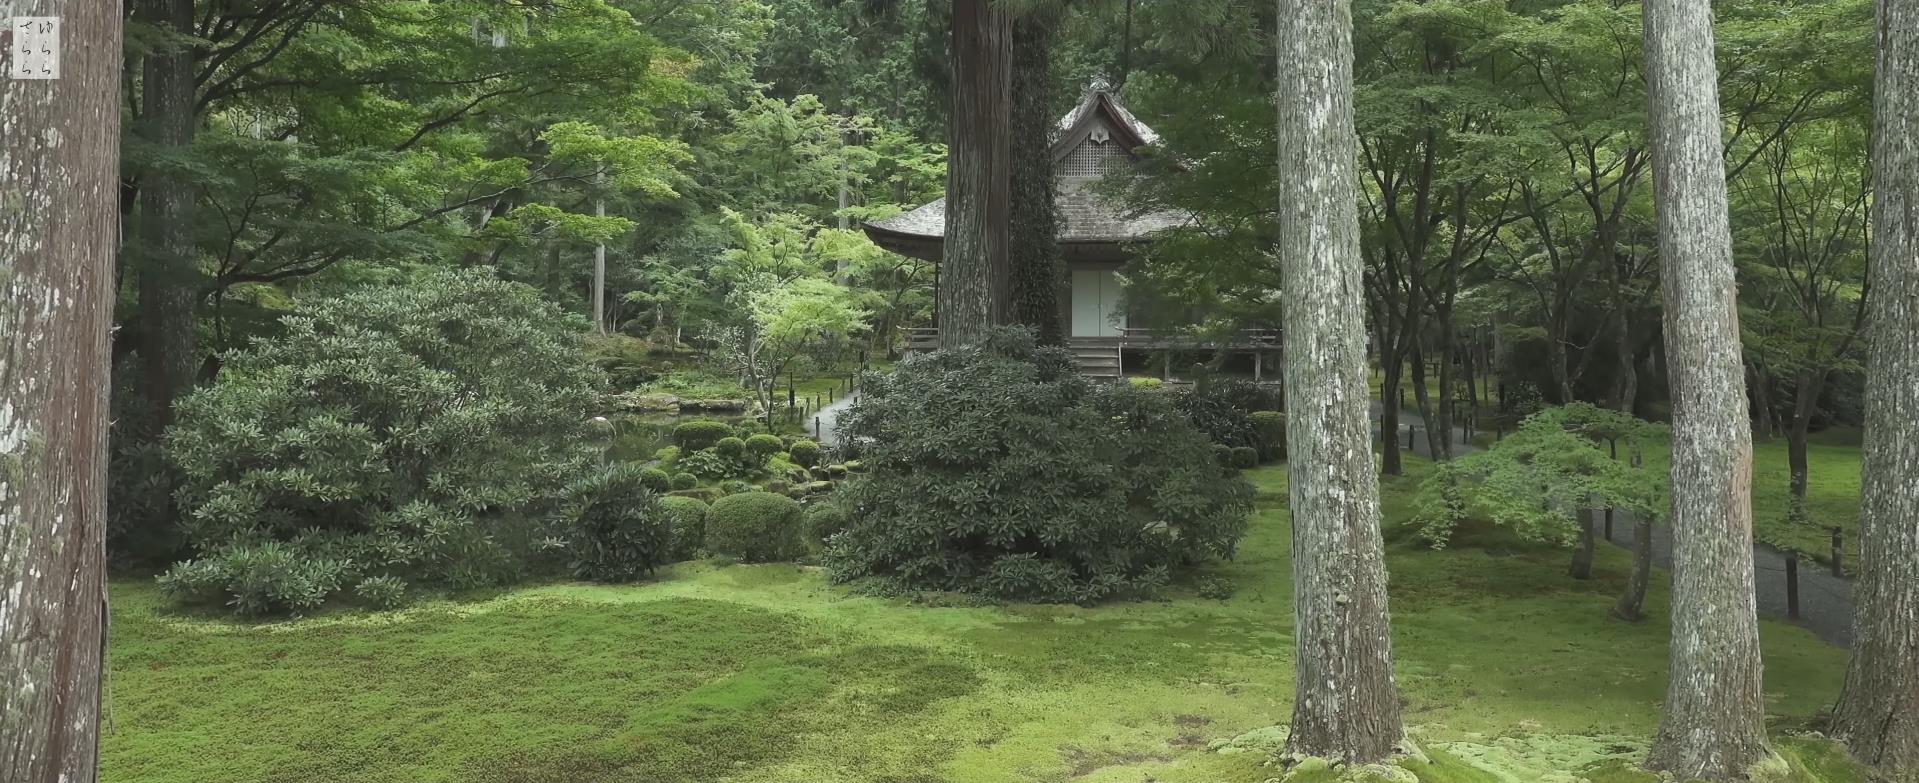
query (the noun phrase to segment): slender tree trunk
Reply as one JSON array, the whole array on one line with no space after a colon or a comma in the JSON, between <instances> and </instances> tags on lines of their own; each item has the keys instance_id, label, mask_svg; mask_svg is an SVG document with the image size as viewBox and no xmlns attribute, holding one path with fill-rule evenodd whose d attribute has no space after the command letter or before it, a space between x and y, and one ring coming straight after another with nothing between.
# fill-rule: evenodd
<instances>
[{"instance_id":1,"label":"slender tree trunk","mask_svg":"<svg viewBox=\"0 0 1919 783\"><path fill-rule=\"evenodd\" d=\"M1809 432L1812 419L1817 410L1817 401L1823 390L1825 375L1824 371L1802 370L1796 378L1793 417L1787 428L1790 476L1790 491L1795 503L1802 508L1806 496L1809 478Z\"/></svg>"},{"instance_id":2,"label":"slender tree trunk","mask_svg":"<svg viewBox=\"0 0 1919 783\"><path fill-rule=\"evenodd\" d=\"M1382 365L1380 432L1382 453L1380 471L1381 475L1398 476L1404 473L1402 449L1399 436L1400 413L1398 397L1400 386L1399 371L1392 365Z\"/></svg>"},{"instance_id":3,"label":"slender tree trunk","mask_svg":"<svg viewBox=\"0 0 1919 783\"><path fill-rule=\"evenodd\" d=\"M188 176L162 164L144 174L140 196L139 330L144 392L148 397L153 437L171 423L174 401L192 385L199 366L197 324L198 289L202 283L193 231L196 193ZM149 53L144 59L142 135L146 142L170 154L182 154L193 145L196 121L195 67L192 46L177 43ZM147 22L188 36L194 32L194 0L140 0L139 12Z\"/></svg>"},{"instance_id":4,"label":"slender tree trunk","mask_svg":"<svg viewBox=\"0 0 1919 783\"><path fill-rule=\"evenodd\" d=\"M943 261L937 296L941 344L949 347L975 342L988 327L1008 322L1009 315L1008 213L1010 196L1011 28L1010 17L990 0L954 0L952 24L953 98Z\"/></svg>"},{"instance_id":5,"label":"slender tree trunk","mask_svg":"<svg viewBox=\"0 0 1919 783\"><path fill-rule=\"evenodd\" d=\"M1404 736L1393 665L1378 491L1369 444L1363 284L1357 213L1356 137L1353 124L1352 25L1348 0L1278 0L1279 256L1287 299L1284 315L1289 461L1293 538L1297 688L1288 752L1365 764L1390 757Z\"/></svg>"},{"instance_id":6,"label":"slender tree trunk","mask_svg":"<svg viewBox=\"0 0 1919 783\"><path fill-rule=\"evenodd\" d=\"M12 0L0 3L0 16L60 16L62 21L61 76L55 80L16 80L0 74L0 176L8 204L0 207L0 344L0 597L0 780L23 783L90 783L96 779L101 672L107 618L104 567L110 330L118 224L121 39L122 17L118 4Z\"/></svg>"},{"instance_id":7,"label":"slender tree trunk","mask_svg":"<svg viewBox=\"0 0 1919 783\"><path fill-rule=\"evenodd\" d=\"M1674 565L1670 678L1661 721L1647 765L1686 780L1743 781L1760 763L1775 760L1767 744L1753 569L1751 487L1752 451L1728 214L1710 1L1706 0L1647 0L1644 24L1654 167L1673 407L1672 486Z\"/></svg>"},{"instance_id":8,"label":"slender tree trunk","mask_svg":"<svg viewBox=\"0 0 1919 783\"><path fill-rule=\"evenodd\" d=\"M1860 759L1880 767L1897 783L1919 782L1919 562L1919 418L1919 306L1919 0L1880 0L1876 122L1873 155L1875 182L1870 304L1872 313L1867 363L1866 440L1863 457L1860 576L1856 594L1854 655L1834 717L1834 732Z\"/></svg>"},{"instance_id":9,"label":"slender tree trunk","mask_svg":"<svg viewBox=\"0 0 1919 783\"><path fill-rule=\"evenodd\" d=\"M1762 365L1752 364L1749 369L1754 411L1753 421L1755 439L1770 440L1774 435L1773 429L1771 389L1771 378Z\"/></svg>"},{"instance_id":10,"label":"slender tree trunk","mask_svg":"<svg viewBox=\"0 0 1919 783\"><path fill-rule=\"evenodd\" d=\"M594 334L603 336L607 333L605 308L606 296L606 244L600 241L595 248L591 294L592 298L591 313ZM595 200L595 216L604 218L605 214L605 201L603 195ZM600 177L602 186L604 178Z\"/></svg>"},{"instance_id":11,"label":"slender tree trunk","mask_svg":"<svg viewBox=\"0 0 1919 783\"><path fill-rule=\"evenodd\" d=\"M1584 580L1592 578L1596 549L1596 523L1594 516L1599 513L1597 509L1587 508L1577 510L1579 525L1579 537L1575 547L1569 573L1575 579Z\"/></svg>"},{"instance_id":12,"label":"slender tree trunk","mask_svg":"<svg viewBox=\"0 0 1919 783\"><path fill-rule=\"evenodd\" d=\"M1062 281L1057 242L1057 221L1052 137L1055 121L1050 105L1051 65L1050 50L1059 16L1045 9L1035 9L1014 22L1013 45L1014 70L1012 86L1012 168L1010 224L1011 295L1015 321L1034 330L1042 344L1057 345L1064 343L1059 294Z\"/></svg>"},{"instance_id":13,"label":"slender tree trunk","mask_svg":"<svg viewBox=\"0 0 1919 783\"><path fill-rule=\"evenodd\" d=\"M1626 586L1611 613L1616 618L1631 622L1639 622L1644 620L1643 608L1651 578L1653 563L1653 549L1652 545L1653 523L1651 518L1636 518L1634 527L1633 568Z\"/></svg>"}]
</instances>

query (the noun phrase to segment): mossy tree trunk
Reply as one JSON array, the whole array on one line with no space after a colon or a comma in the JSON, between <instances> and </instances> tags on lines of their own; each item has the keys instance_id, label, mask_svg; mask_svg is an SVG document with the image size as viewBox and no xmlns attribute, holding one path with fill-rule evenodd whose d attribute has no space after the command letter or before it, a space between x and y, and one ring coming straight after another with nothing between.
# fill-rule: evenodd
<instances>
[{"instance_id":1,"label":"mossy tree trunk","mask_svg":"<svg viewBox=\"0 0 1919 783\"><path fill-rule=\"evenodd\" d=\"M1009 15L990 0L954 0L952 14L953 93L943 256L936 301L942 345L951 347L975 342L988 327L1009 322L1009 272L1010 141L1012 24Z\"/></svg>"},{"instance_id":2,"label":"mossy tree trunk","mask_svg":"<svg viewBox=\"0 0 1919 783\"><path fill-rule=\"evenodd\" d=\"M54 80L16 80L0 75L0 177L7 195L0 202L0 279L7 286L0 303L0 430L0 780L23 783L87 783L96 779L102 654L107 616L104 576L109 338L119 217L119 137L122 16L118 4L18 0L0 5L0 15L62 17L61 77Z\"/></svg>"},{"instance_id":3,"label":"mossy tree trunk","mask_svg":"<svg viewBox=\"0 0 1919 783\"><path fill-rule=\"evenodd\" d=\"M1392 654L1378 491L1370 445L1363 286L1356 195L1356 138L1353 125L1352 22L1347 0L1278 0L1279 258L1286 295L1284 372L1286 388L1297 680L1289 753L1363 763L1392 756L1403 735Z\"/></svg>"},{"instance_id":4,"label":"mossy tree trunk","mask_svg":"<svg viewBox=\"0 0 1919 783\"><path fill-rule=\"evenodd\" d=\"M1710 0L1648 0L1643 9L1657 211L1673 410L1672 513L1674 570L1670 674L1662 719L1646 764L1684 780L1745 781L1755 766L1772 758L1764 730L1764 700L1754 587L1751 498L1752 448L1730 232Z\"/></svg>"},{"instance_id":5,"label":"mossy tree trunk","mask_svg":"<svg viewBox=\"0 0 1919 783\"><path fill-rule=\"evenodd\" d=\"M1919 482L1919 387L1913 380L1919 376L1919 0L1880 0L1876 127L1874 132L1875 202L1871 273L1872 325L1867 358L1866 439L1863 457L1860 573L1855 614L1854 657L1835 713L1834 732L1860 759L1880 767L1897 783L1919 782Z\"/></svg>"},{"instance_id":6,"label":"mossy tree trunk","mask_svg":"<svg viewBox=\"0 0 1919 783\"><path fill-rule=\"evenodd\" d=\"M1055 123L1049 100L1052 73L1050 50L1060 16L1049 8L1036 8L1014 22L1013 51L1010 238L1011 294L1014 321L1034 330L1042 344L1057 345L1064 342L1059 303L1062 280L1057 243L1057 215L1052 137Z\"/></svg>"}]
</instances>

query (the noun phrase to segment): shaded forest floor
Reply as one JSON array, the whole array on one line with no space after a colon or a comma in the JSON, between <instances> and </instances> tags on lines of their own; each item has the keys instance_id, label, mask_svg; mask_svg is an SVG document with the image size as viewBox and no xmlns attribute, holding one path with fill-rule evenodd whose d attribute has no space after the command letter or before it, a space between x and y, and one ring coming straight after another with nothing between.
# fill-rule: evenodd
<instances>
[{"instance_id":1,"label":"shaded forest floor","mask_svg":"<svg viewBox=\"0 0 1919 783\"><path fill-rule=\"evenodd\" d=\"M847 595L810 567L679 564L651 583L622 588L564 584L520 590L475 603L437 603L393 613L327 615L290 623L252 626L174 614L147 580L117 581L103 780L113 783L368 781L577 783L661 781L969 783L1045 781L1251 783L1268 779L1261 729L1288 720L1293 679L1284 466L1254 471L1261 507L1237 560L1205 571L1237 585L1230 600L1203 599L1182 585L1157 602L1084 607L928 605ZM1642 752L1664 691L1667 636L1664 574L1654 587L1648 623L1630 626L1605 616L1630 566L1623 551L1602 550L1596 580L1566 578L1567 553L1467 535L1454 550L1430 551L1396 539L1390 553L1395 636L1407 721L1436 762L1419 770L1423 781L1644 780L1623 768ZM1845 654L1795 626L1764 622L1768 704L1780 737L1816 724L1844 677ZM1831 781L1863 780L1816 743L1790 739L1781 746ZM1383 484L1388 519L1403 519L1426 462L1413 461L1411 475Z\"/></svg>"}]
</instances>

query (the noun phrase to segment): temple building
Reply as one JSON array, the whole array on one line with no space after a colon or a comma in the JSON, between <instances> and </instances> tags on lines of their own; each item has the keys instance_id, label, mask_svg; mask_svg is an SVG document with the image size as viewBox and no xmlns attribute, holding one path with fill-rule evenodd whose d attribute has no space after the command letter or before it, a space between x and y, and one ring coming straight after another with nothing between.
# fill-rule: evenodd
<instances>
[{"instance_id":1,"label":"temple building","mask_svg":"<svg viewBox=\"0 0 1919 783\"><path fill-rule=\"evenodd\" d=\"M1267 337L1250 333L1234 340L1232 345L1206 344L1182 340L1169 330L1150 329L1125 307L1118 274L1136 249L1152 240L1156 232L1188 222L1191 215L1172 211L1137 214L1097 192L1093 185L1101 178L1139 162L1139 149L1157 142L1158 135L1136 117L1102 84L1088 89L1077 106L1060 120L1053 145L1057 181L1058 245L1066 273L1061 299L1062 321L1069 343L1090 375L1115 376L1147 352L1170 348L1253 350L1257 367ZM942 255L946 200L942 198L891 218L863 224L872 241L887 250L937 263ZM936 342L936 327L915 332L915 347L925 347ZM1170 361L1162 361L1161 374L1170 374Z\"/></svg>"}]
</instances>

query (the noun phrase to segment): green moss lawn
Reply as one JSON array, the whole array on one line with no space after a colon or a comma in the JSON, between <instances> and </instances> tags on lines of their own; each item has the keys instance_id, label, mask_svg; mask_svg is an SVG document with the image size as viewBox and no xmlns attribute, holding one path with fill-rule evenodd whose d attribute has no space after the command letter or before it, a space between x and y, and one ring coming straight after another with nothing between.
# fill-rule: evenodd
<instances>
[{"instance_id":1,"label":"green moss lawn","mask_svg":"<svg viewBox=\"0 0 1919 783\"><path fill-rule=\"evenodd\" d=\"M1249 783L1269 778L1257 730L1288 719L1292 675L1284 469L1254 472L1262 507L1238 560L1209 570L1238 585L1230 601L1201 599L1182 586L1161 602L1099 606L931 606L847 595L809 567L681 564L651 583L623 588L564 584L520 590L475 603L439 603L388 614L333 614L291 623L252 626L174 614L146 581L116 582L104 779L110 783L470 782L474 783L737 782L1027 783L1031 781ZM1628 565L1622 551L1602 551L1598 579L1581 583L1565 577L1566 554L1495 546L1432 552L1400 542L1391 551L1395 632L1406 717L1434 758L1418 772L1425 781L1534 780L1551 769L1584 770L1596 781L1642 780L1624 769L1652 730L1665 683L1665 585L1656 586L1649 623L1629 626L1605 617ZM1845 655L1794 626L1765 622L1768 704L1781 737L1811 723L1836 695ZM1815 743L1785 742L1797 764L1845 768ZM1388 516L1402 517L1421 464L1413 476L1386 485ZM1235 738L1252 752L1216 752L1211 746ZM1825 780L1859 780L1840 770Z\"/></svg>"}]
</instances>

